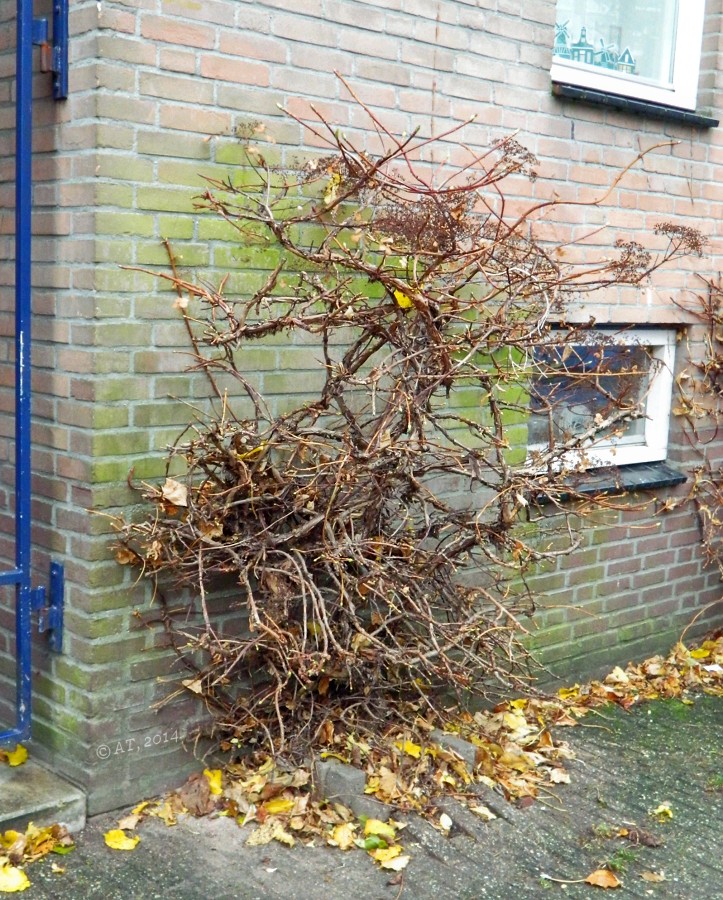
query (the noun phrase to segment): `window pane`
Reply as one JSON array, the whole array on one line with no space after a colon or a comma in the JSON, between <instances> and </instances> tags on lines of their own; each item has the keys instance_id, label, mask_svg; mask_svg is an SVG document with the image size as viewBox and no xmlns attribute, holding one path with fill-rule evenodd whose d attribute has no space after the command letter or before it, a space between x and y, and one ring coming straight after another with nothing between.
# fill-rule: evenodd
<instances>
[{"instance_id":1,"label":"window pane","mask_svg":"<svg viewBox=\"0 0 723 900\"><path fill-rule=\"evenodd\" d=\"M558 0L556 33L554 54L557 59L594 66L607 74L644 79L660 84L673 83L673 72L679 0Z\"/></svg>"},{"instance_id":2,"label":"window pane","mask_svg":"<svg viewBox=\"0 0 723 900\"><path fill-rule=\"evenodd\" d=\"M602 346L598 345L552 346L538 352L538 361L547 374L535 379L531 387L531 414L528 432L528 445L555 446L585 432L622 410L642 412L650 382L651 360L649 349L636 345ZM643 443L645 439L645 418L637 418L630 421L617 422L596 434L594 442L615 440L616 443Z\"/></svg>"}]
</instances>

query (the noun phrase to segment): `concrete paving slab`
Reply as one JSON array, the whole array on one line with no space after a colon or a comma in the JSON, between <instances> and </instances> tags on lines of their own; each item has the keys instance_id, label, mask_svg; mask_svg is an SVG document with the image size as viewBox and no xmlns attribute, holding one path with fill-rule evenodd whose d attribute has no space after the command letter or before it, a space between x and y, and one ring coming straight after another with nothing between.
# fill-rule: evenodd
<instances>
[{"instance_id":1,"label":"concrete paving slab","mask_svg":"<svg viewBox=\"0 0 723 900\"><path fill-rule=\"evenodd\" d=\"M62 822L72 833L78 833L86 824L86 799L83 792L56 774L48 770L35 761L27 760L24 764L14 767L0 764L0 830L14 829L23 831L31 820L38 827Z\"/></svg>"}]
</instances>

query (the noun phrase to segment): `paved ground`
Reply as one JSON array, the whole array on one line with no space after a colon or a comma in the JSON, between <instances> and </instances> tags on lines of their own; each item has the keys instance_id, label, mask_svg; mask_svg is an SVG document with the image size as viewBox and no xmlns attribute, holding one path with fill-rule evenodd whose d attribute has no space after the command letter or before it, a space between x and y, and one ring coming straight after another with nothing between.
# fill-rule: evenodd
<instances>
[{"instance_id":1,"label":"paved ground","mask_svg":"<svg viewBox=\"0 0 723 900\"><path fill-rule=\"evenodd\" d=\"M328 848L245 847L245 832L226 819L188 821L170 829L155 819L140 825L141 845L131 853L114 852L104 847L102 833L115 825L118 815L91 819L73 855L45 859L27 869L33 885L23 896L33 900L208 900L395 900L466 900L596 896L602 889L578 883L563 885L543 879L542 874L574 883L610 859L623 867L617 874L624 885L611 896L723 900L723 698L699 698L691 707L676 701L647 704L627 713L617 709L587 719L588 727L567 730L565 735L575 747L579 758L571 764L572 784L561 786L554 796L525 810L509 809L508 817L485 824L458 808L447 809L456 824L449 839L417 819L404 832L405 849L413 855L401 884L389 884L391 874L379 871L361 851L344 853ZM664 841L654 848L604 836L621 825L634 823ZM661 825L648 813L662 803L668 803L674 817ZM643 872L664 873L665 881L649 882L640 878ZM51 873L52 860L67 866L64 876Z\"/></svg>"}]
</instances>

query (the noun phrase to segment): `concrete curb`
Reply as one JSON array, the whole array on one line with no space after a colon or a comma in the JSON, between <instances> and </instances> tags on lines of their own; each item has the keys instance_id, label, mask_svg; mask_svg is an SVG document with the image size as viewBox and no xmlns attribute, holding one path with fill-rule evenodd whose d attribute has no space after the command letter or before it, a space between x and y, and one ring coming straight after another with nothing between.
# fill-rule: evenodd
<instances>
[{"instance_id":1,"label":"concrete curb","mask_svg":"<svg viewBox=\"0 0 723 900\"><path fill-rule=\"evenodd\" d=\"M386 820L395 813L394 807L366 794L366 775L362 770L334 758L324 760L316 759L311 763L312 779L312 795L314 799L340 803L350 808L356 816ZM478 798L499 818L512 823L519 818L520 812L500 794L482 782L468 786L470 795ZM431 742L458 755L471 773L474 769L477 759L477 747L459 736L436 729L429 734Z\"/></svg>"}]
</instances>

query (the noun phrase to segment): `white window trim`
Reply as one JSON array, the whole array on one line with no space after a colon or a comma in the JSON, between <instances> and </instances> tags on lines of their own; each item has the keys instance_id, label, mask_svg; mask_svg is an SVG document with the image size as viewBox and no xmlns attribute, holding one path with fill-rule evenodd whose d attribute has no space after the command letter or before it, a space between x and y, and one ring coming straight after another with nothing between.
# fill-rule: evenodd
<instances>
[{"instance_id":1,"label":"white window trim","mask_svg":"<svg viewBox=\"0 0 723 900\"><path fill-rule=\"evenodd\" d=\"M601 71L599 67L553 57L550 76L553 82L566 84L689 110L695 110L697 105L698 84L705 10L705 0L680 0L675 46L673 82L669 85L663 85L622 73Z\"/></svg>"},{"instance_id":2,"label":"white window trim","mask_svg":"<svg viewBox=\"0 0 723 900\"><path fill-rule=\"evenodd\" d=\"M655 368L645 401L644 434L643 440L627 444L626 439L607 438L592 442L582 450L568 451L559 461L560 466L573 469L628 465L665 460L667 456L674 376L676 329L639 328L623 331L600 328L590 333L589 343L594 343L595 334L611 339L620 344L637 344L648 348ZM546 456L550 453L549 446L542 444L528 445L528 458L527 465L541 468L538 454ZM557 344L566 342L562 331L559 342L556 338L552 343Z\"/></svg>"}]
</instances>

